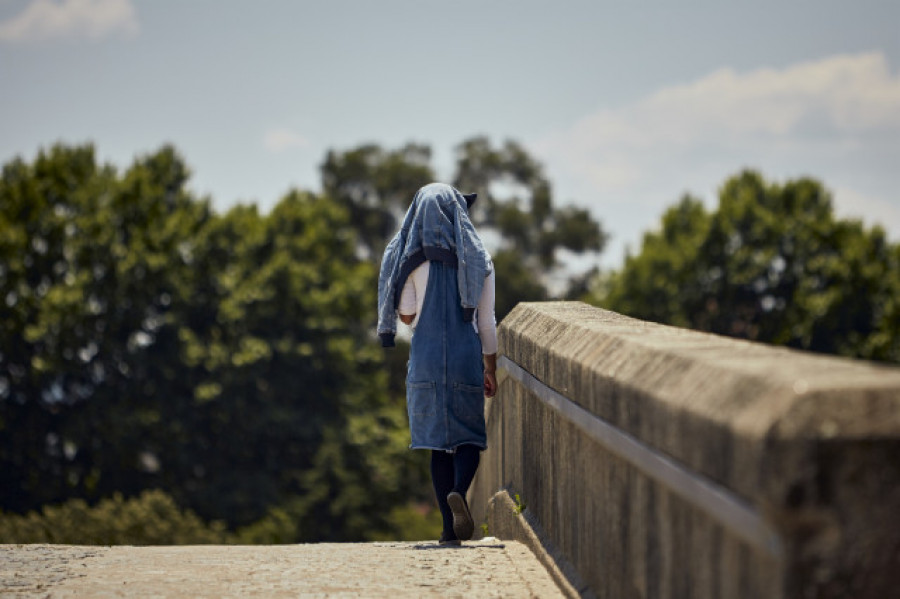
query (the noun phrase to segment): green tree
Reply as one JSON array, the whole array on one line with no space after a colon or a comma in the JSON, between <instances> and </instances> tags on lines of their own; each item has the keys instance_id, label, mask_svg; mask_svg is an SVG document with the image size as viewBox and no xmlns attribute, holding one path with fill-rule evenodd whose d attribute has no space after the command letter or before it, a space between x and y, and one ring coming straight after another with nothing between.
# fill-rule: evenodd
<instances>
[{"instance_id":1,"label":"green tree","mask_svg":"<svg viewBox=\"0 0 900 599\"><path fill-rule=\"evenodd\" d=\"M144 491L137 497L126 499L118 493L91 506L81 499L72 499L63 504L44 506L40 512L34 511L26 515L0 514L0 543L49 543L91 545L153 545L226 543L233 541L222 522L204 523L193 511L180 509L171 497L160 491Z\"/></svg>"},{"instance_id":2,"label":"green tree","mask_svg":"<svg viewBox=\"0 0 900 599\"><path fill-rule=\"evenodd\" d=\"M436 179L430 164L431 156L431 147L421 144L409 143L396 150L386 150L375 144L367 144L343 152L329 151L320 167L323 191L330 198L349 210L351 219L358 233L365 255L378 260L389 238L397 229L399 220L405 212L415 192L421 187Z\"/></svg>"},{"instance_id":3,"label":"green tree","mask_svg":"<svg viewBox=\"0 0 900 599\"><path fill-rule=\"evenodd\" d=\"M493 231L499 239L499 245L492 251L497 273L496 313L501 320L519 301L538 301L554 295L548 288L550 278L559 272L558 250L566 249L578 255L587 251L600 252L605 246L608 235L586 209L571 206L555 207L550 183L544 175L541 165L518 143L508 140L500 148L494 148L487 137L477 136L464 141L457 147L457 164L453 184L461 190L478 192L479 198L473 209L473 220L477 227L489 235ZM579 284L577 276L569 280L568 287Z\"/></svg>"},{"instance_id":4,"label":"green tree","mask_svg":"<svg viewBox=\"0 0 900 599\"><path fill-rule=\"evenodd\" d=\"M463 141L457 148L457 162L452 184L464 192L476 192L480 195L472 211L473 222L488 239L498 241L492 251L498 277L496 309L499 320L519 301L541 300L555 294L547 289L550 278L563 270L558 257L558 250L566 249L577 254L602 251L608 236L587 210L571 206L555 207L551 187L539 163L518 143L509 140L496 149L486 137L478 136ZM417 189L436 178L430 165L431 149L424 144L408 144L396 150L386 150L377 145L369 144L341 152L330 150L321 168L324 194L348 209L363 243L360 254L377 262Z\"/></svg>"},{"instance_id":5,"label":"green tree","mask_svg":"<svg viewBox=\"0 0 900 599\"><path fill-rule=\"evenodd\" d=\"M474 138L461 144L455 185L462 190L479 192L472 218L484 233L498 237L500 245L493 255L498 278L497 295L497 316L501 319L517 302L547 298L547 275L558 267L557 250L564 247L575 253L601 250L607 235L585 210L570 207L554 208L551 191L538 163L518 144L508 141L501 149L493 149L486 138ZM387 403L360 402L373 408L382 421L352 415L347 421L351 439L371 439L362 445L336 435L324 439L305 485L318 490L322 500L311 506L314 496L306 495L272 513L268 522L276 522L285 514L299 514L298 527L307 529L317 522L334 520L336 510L343 510L343 531L320 539L345 540L347 533L358 537L364 526L370 526L369 538L378 538L379 533L367 523L364 514L378 513L387 518L383 529L394 527L401 517L415 518L415 504L431 502L431 491L427 483L427 456L422 452L410 452L402 448L408 440L405 415L404 388L406 353L402 347L382 355L381 367L388 390ZM423 185L436 179L430 165L430 147L412 143L395 150L386 150L372 143L340 152L330 151L321 167L324 196L347 210L361 240L356 254L378 267L384 246L395 231L415 192ZM390 488L405 489L412 502L398 509L378 508L371 503L372 494L355 490L375 487L380 480ZM500 197L494 193L496 187L511 183L524 193L517 197ZM253 532L263 535L273 534L273 525L267 524ZM376 272L373 268L368 286L376 289ZM364 321L374 330L374 309Z\"/></svg>"},{"instance_id":6,"label":"green tree","mask_svg":"<svg viewBox=\"0 0 900 599\"><path fill-rule=\"evenodd\" d=\"M370 334L375 292L376 265L356 257L357 237L347 210L338 203L311 194L291 193L266 217L259 217L252 208L233 209L208 232L215 240L202 241L214 254L198 260L219 274L203 313L210 315L206 326L182 329L178 335L187 340L182 360L193 372L195 401L200 403L201 422L193 430L189 455L201 457L202 476L196 482L208 504L202 515L244 526L263 515L289 514L294 526L291 540L357 540L391 525L386 516L393 504L404 503L422 484L423 476L406 476L410 467L407 448L404 398L389 394L383 352ZM223 262L215 265L216 253L236 243L247 244L237 247L238 261L225 256ZM183 467L190 473L198 464L185 463ZM219 474L212 481L207 469ZM230 514L246 514L240 521Z\"/></svg>"},{"instance_id":7,"label":"green tree","mask_svg":"<svg viewBox=\"0 0 900 599\"><path fill-rule=\"evenodd\" d=\"M154 401L172 367L165 327L175 287L190 276L183 267L182 244L211 215L205 202L196 202L182 191L188 172L171 147L140 159L121 177L110 167L97 166L92 146L76 148L57 146L40 154L31 166L17 159L4 167L0 190L0 293L5 298L0 310L3 333L0 343L0 476L4 490L3 508L21 511L74 496L95 499L120 491L131 494L146 486L150 457L145 451L146 429L160 418Z\"/></svg>"},{"instance_id":8,"label":"green tree","mask_svg":"<svg viewBox=\"0 0 900 599\"><path fill-rule=\"evenodd\" d=\"M423 534L430 529L422 515L431 503L426 454L408 451L403 379L404 352L383 353L373 335L377 263L382 248L418 187L434 179L428 146L410 144L392 152L371 145L327 156L322 168L324 194L290 191L268 215L243 205L219 215L188 190L189 168L171 146L137 158L125 171L97 163L93 146L53 146L29 163L19 158L4 165L0 184L0 414L0 510L20 514L61 503L78 512L133 500L152 488L204 521L222 522L242 541L354 540ZM546 297L544 274L557 266L556 248L578 251L603 246L599 226L575 209L555 209L538 165L511 142L500 151L480 146L500 158L497 169L481 172L471 165L464 171L487 182L483 228L496 230L502 243L494 257L501 283L500 316L518 300ZM493 198L491 189L514 175L526 190L521 200ZM103 508L93 514L113 515L125 512ZM398 531L405 519L416 524Z\"/></svg>"},{"instance_id":9,"label":"green tree","mask_svg":"<svg viewBox=\"0 0 900 599\"><path fill-rule=\"evenodd\" d=\"M299 481L312 464L327 428L340 425L342 406L358 387L370 384L365 370L373 371L373 348L360 341L365 338L364 317L375 297L366 284L371 278L372 265L354 258L355 238L344 209L311 194L289 193L268 216L260 216L254 208L237 207L199 233L195 258L197 270L208 273L205 290L186 300L177 335L181 343L181 360L190 383L189 402L181 402L179 420L192 422L182 439L189 452L169 443L177 480L191 483L177 493L190 493L189 502L206 517L227 520L233 525L246 524L262 515L268 507L305 490Z\"/></svg>"},{"instance_id":10,"label":"green tree","mask_svg":"<svg viewBox=\"0 0 900 599\"><path fill-rule=\"evenodd\" d=\"M729 179L720 190L718 210L709 215L698 201L687 198L664 214L661 231L646 234L640 253L628 257L622 270L612 275L604 297L594 298L602 305L633 316L733 336L816 351L877 360L900 361L900 304L900 248L888 242L881 227L866 228L858 221L835 218L829 192L818 182L807 178L781 184L767 183L758 173L746 171Z\"/></svg>"},{"instance_id":11,"label":"green tree","mask_svg":"<svg viewBox=\"0 0 900 599\"><path fill-rule=\"evenodd\" d=\"M29 164L18 158L4 167L0 187L0 413L0 509L19 513L78 497L92 505L119 492L127 499L147 489L160 489L205 520L222 520L232 528L247 527L246 538L259 538L273 515L288 514L296 525L287 540L359 539L397 525L390 518L391 507L422 496L422 469L406 456L402 398L389 390L382 353L371 333L377 266L359 257L360 242L348 208L323 196L289 192L267 216L241 205L220 216L186 190L189 171L172 147L140 158L124 173L96 164L93 147L56 146Z\"/></svg>"},{"instance_id":12,"label":"green tree","mask_svg":"<svg viewBox=\"0 0 900 599\"><path fill-rule=\"evenodd\" d=\"M700 300L696 282L704 276L698 269L700 248L708 234L710 223L710 217L699 200L686 195L680 202L666 211L662 218L662 230L645 233L640 253L635 256L627 254L624 267L609 278L603 304L644 319L685 327L694 326L690 310Z\"/></svg>"}]
</instances>

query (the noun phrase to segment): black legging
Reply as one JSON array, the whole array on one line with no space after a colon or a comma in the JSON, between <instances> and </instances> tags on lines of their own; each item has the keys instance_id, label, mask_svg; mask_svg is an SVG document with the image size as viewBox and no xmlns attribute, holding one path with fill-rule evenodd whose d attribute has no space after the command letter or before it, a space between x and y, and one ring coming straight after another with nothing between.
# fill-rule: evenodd
<instances>
[{"instance_id":1,"label":"black legging","mask_svg":"<svg viewBox=\"0 0 900 599\"><path fill-rule=\"evenodd\" d=\"M447 502L447 495L453 491L459 492L464 498L479 466L480 450L479 446L468 444L457 446L455 453L432 449L431 466L432 481L443 520L443 528L445 537L449 539L457 538L453 532L453 521L452 512Z\"/></svg>"}]
</instances>

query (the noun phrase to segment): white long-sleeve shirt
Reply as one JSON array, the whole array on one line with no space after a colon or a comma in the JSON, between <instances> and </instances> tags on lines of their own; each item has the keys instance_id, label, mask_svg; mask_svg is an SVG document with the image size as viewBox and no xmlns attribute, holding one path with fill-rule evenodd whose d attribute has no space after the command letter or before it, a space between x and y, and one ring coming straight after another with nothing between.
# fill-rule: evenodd
<instances>
[{"instance_id":1,"label":"white long-sleeve shirt","mask_svg":"<svg viewBox=\"0 0 900 599\"><path fill-rule=\"evenodd\" d=\"M495 311L495 276L493 270L486 278L478 305L476 309L473 324L481 339L483 354L495 354L497 350L497 341ZM430 268L430 261L425 261L409 275L402 290L399 311L401 315L416 315L410 326L414 330L418 322L424 303Z\"/></svg>"}]
</instances>

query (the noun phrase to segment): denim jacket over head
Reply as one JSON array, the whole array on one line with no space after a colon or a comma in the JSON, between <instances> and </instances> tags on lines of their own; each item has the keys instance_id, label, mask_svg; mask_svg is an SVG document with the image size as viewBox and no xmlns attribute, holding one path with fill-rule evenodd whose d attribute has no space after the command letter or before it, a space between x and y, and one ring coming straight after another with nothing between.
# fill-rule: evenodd
<instances>
[{"instance_id":1,"label":"denim jacket over head","mask_svg":"<svg viewBox=\"0 0 900 599\"><path fill-rule=\"evenodd\" d=\"M461 307L466 321L471 321L481 296L485 278L492 270L491 260L469 218L466 200L458 190L447 184L432 183L423 187L417 192L398 232L389 243L384 253L378 281L378 320L377 331L384 347L393 347L396 332L397 312L402 288L409 274L427 260L438 261L456 267Z\"/></svg>"}]
</instances>

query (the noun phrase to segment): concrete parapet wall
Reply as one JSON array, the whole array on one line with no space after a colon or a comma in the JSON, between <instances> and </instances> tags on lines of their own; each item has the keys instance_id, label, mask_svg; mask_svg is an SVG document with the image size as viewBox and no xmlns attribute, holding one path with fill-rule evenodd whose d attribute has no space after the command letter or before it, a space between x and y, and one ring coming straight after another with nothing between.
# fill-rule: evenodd
<instances>
[{"instance_id":1,"label":"concrete parapet wall","mask_svg":"<svg viewBox=\"0 0 900 599\"><path fill-rule=\"evenodd\" d=\"M501 489L519 498L546 545L576 571L574 587L601 597L894 597L900 587L900 369L766 346L639 321L577 302L522 303L500 324L501 382L498 396L486 404L489 446L469 498L474 513L497 536L519 536L489 503Z\"/></svg>"}]
</instances>

